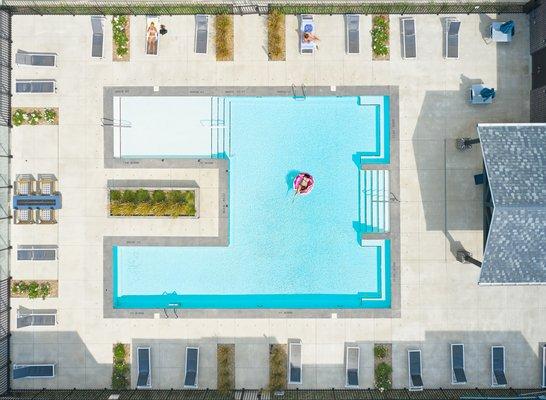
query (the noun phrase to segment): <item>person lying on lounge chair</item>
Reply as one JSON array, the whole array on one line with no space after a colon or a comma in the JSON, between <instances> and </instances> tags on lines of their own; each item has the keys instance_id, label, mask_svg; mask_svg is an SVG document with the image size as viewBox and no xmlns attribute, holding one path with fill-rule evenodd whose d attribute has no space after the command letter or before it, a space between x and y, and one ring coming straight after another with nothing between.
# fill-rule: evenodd
<instances>
[{"instance_id":1,"label":"person lying on lounge chair","mask_svg":"<svg viewBox=\"0 0 546 400\"><path fill-rule=\"evenodd\" d=\"M158 32L154 22L151 22L147 30L147 53L150 54L157 54L157 50Z\"/></svg>"},{"instance_id":2,"label":"person lying on lounge chair","mask_svg":"<svg viewBox=\"0 0 546 400\"><path fill-rule=\"evenodd\" d=\"M319 41L321 40L313 33L311 32L305 32L303 36L303 40L305 43L309 43Z\"/></svg>"}]
</instances>

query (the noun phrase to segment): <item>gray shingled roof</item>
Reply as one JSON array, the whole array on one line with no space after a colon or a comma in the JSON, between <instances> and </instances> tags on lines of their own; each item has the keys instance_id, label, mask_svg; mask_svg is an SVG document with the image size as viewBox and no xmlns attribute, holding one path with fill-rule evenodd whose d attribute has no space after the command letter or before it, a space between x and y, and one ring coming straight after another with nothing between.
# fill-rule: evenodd
<instances>
[{"instance_id":1,"label":"gray shingled roof","mask_svg":"<svg viewBox=\"0 0 546 400\"><path fill-rule=\"evenodd\" d=\"M494 210L485 250L480 279L480 283L489 284L546 283L546 124L484 124L477 127L494 206Z\"/></svg>"}]
</instances>

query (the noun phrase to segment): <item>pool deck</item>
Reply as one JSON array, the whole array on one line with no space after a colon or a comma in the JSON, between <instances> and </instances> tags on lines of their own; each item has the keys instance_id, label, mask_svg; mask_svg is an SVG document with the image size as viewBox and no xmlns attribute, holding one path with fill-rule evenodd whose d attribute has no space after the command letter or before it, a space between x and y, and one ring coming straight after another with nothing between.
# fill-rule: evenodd
<instances>
[{"instance_id":1,"label":"pool deck","mask_svg":"<svg viewBox=\"0 0 546 400\"><path fill-rule=\"evenodd\" d=\"M91 26L88 16L17 16L13 18L13 49L59 53L57 69L13 67L12 78L56 78L58 90L56 95L13 95L12 106L60 107L60 126L18 127L12 130L12 179L19 173L54 173L64 200L56 225L11 226L11 244L58 244L60 257L56 262L33 263L17 262L12 251L11 275L16 279L59 279L59 298L42 300L12 299L12 328L17 307L58 309L58 324L54 327L12 329L12 362L56 362L57 378L44 380L19 380L12 383L14 388L104 388L111 384L112 343L130 343L134 361L138 344L152 347L153 388L181 388L185 345L200 345L199 386L216 388L216 344L236 343L236 387L256 388L268 386L268 345L296 338L303 341L303 388L344 387L344 344L357 342L361 349L360 378L362 388L373 386L373 343L393 343L393 386L408 387L406 349L419 346L423 352L423 376L425 387L450 387L449 343L464 342L468 387L490 386L489 347L494 344L506 345L507 378L511 387L539 387L539 343L546 342L546 325L541 322L546 311L546 286L477 286L479 268L456 262L452 252L462 246L480 260L482 256L482 190L472 178L483 169L479 146L467 153L459 153L454 146L455 137L475 137L477 122L525 122L529 120L530 61L527 18L521 15L501 16L501 20L514 19L518 30L511 45L488 43L482 38L494 16L460 15L460 59L446 61L442 56L442 26L445 15L416 16L417 60L403 60L400 56L399 16L391 16L391 61L372 61L370 43L371 16L361 16L361 54L345 55L343 16L314 16L321 41L315 55L298 54L296 16L286 18L287 62L267 62L265 20L262 16L235 16L235 62L216 62L213 50L206 55L193 54L193 16L160 17L170 32L160 40L158 57L144 55L144 16L131 17L131 62L111 62L111 24L105 25L105 60L90 59ZM288 86L293 84L311 86L397 86L399 91L400 213L400 312L396 316L371 318L312 317L240 318L103 318L103 236L214 236L218 235L220 173L214 168L104 168L103 89L112 86ZM128 179L193 180L201 188L201 218L177 223L126 221L107 218L106 181ZM473 107L468 104L467 91L471 84L481 80L499 92L491 106ZM136 367L132 365L132 383L136 383Z\"/></svg>"}]
</instances>

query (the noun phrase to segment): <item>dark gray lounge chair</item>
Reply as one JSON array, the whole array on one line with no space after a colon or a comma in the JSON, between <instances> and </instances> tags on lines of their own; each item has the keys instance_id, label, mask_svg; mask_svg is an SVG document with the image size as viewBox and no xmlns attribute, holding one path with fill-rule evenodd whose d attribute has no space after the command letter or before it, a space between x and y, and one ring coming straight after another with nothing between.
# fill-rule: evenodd
<instances>
[{"instance_id":1,"label":"dark gray lounge chair","mask_svg":"<svg viewBox=\"0 0 546 400\"><path fill-rule=\"evenodd\" d=\"M415 19L412 17L405 17L401 19L402 46L402 57L406 59L409 58L416 58L416 34Z\"/></svg>"},{"instance_id":2,"label":"dark gray lounge chair","mask_svg":"<svg viewBox=\"0 0 546 400\"><path fill-rule=\"evenodd\" d=\"M463 384L467 383L467 379L465 373L464 344L451 344L451 355L452 377L452 384Z\"/></svg>"},{"instance_id":3,"label":"dark gray lounge chair","mask_svg":"<svg viewBox=\"0 0 546 400\"><path fill-rule=\"evenodd\" d=\"M415 350L408 350L408 364L409 386L409 391L416 391L423 390L422 372L421 355L421 350L417 349Z\"/></svg>"},{"instance_id":4,"label":"dark gray lounge chair","mask_svg":"<svg viewBox=\"0 0 546 400\"><path fill-rule=\"evenodd\" d=\"M195 20L195 53L202 54L207 54L208 34L208 15L196 15Z\"/></svg>"},{"instance_id":5,"label":"dark gray lounge chair","mask_svg":"<svg viewBox=\"0 0 546 400\"><path fill-rule=\"evenodd\" d=\"M46 79L47 80L16 80L16 93L54 93L56 90L56 84L54 80L50 80Z\"/></svg>"},{"instance_id":6,"label":"dark gray lounge chair","mask_svg":"<svg viewBox=\"0 0 546 400\"><path fill-rule=\"evenodd\" d=\"M494 387L505 386L507 385L507 381L505 373L505 350L504 346L491 346L491 378L492 380L491 385Z\"/></svg>"},{"instance_id":7,"label":"dark gray lounge chair","mask_svg":"<svg viewBox=\"0 0 546 400\"><path fill-rule=\"evenodd\" d=\"M185 372L184 387L189 388L198 388L198 376L199 354L199 347L186 347L186 363Z\"/></svg>"},{"instance_id":8,"label":"dark gray lounge chair","mask_svg":"<svg viewBox=\"0 0 546 400\"><path fill-rule=\"evenodd\" d=\"M546 388L546 344L543 344L542 347L542 374L541 385L543 389Z\"/></svg>"},{"instance_id":9,"label":"dark gray lounge chair","mask_svg":"<svg viewBox=\"0 0 546 400\"><path fill-rule=\"evenodd\" d=\"M302 384L302 363L301 350L302 346L301 341L297 341L289 343L288 372L288 384Z\"/></svg>"},{"instance_id":10,"label":"dark gray lounge chair","mask_svg":"<svg viewBox=\"0 0 546 400\"><path fill-rule=\"evenodd\" d=\"M546 344L543 344L542 347L542 367L541 386L542 388L546 388Z\"/></svg>"},{"instance_id":11,"label":"dark gray lounge chair","mask_svg":"<svg viewBox=\"0 0 546 400\"><path fill-rule=\"evenodd\" d=\"M19 65L41 67L56 67L56 59L57 55L53 53L26 52L24 51L18 50L16 54L16 64Z\"/></svg>"},{"instance_id":12,"label":"dark gray lounge chair","mask_svg":"<svg viewBox=\"0 0 546 400\"><path fill-rule=\"evenodd\" d=\"M91 16L92 34L92 57L97 58L103 58L104 31L104 26L105 16Z\"/></svg>"},{"instance_id":13,"label":"dark gray lounge chair","mask_svg":"<svg viewBox=\"0 0 546 400\"><path fill-rule=\"evenodd\" d=\"M359 368L360 348L357 346L349 346L346 350L346 387L359 387Z\"/></svg>"},{"instance_id":14,"label":"dark gray lounge chair","mask_svg":"<svg viewBox=\"0 0 546 400\"><path fill-rule=\"evenodd\" d=\"M348 14L345 16L346 22L346 52L349 54L358 54L360 51L360 43L359 38L360 34L359 30L360 26L359 15L355 14Z\"/></svg>"},{"instance_id":15,"label":"dark gray lounge chair","mask_svg":"<svg viewBox=\"0 0 546 400\"><path fill-rule=\"evenodd\" d=\"M57 310L51 309L33 310L20 307L17 311L17 328L22 328L30 326L56 326L56 316Z\"/></svg>"},{"instance_id":16,"label":"dark gray lounge chair","mask_svg":"<svg viewBox=\"0 0 546 400\"><path fill-rule=\"evenodd\" d=\"M459 31L461 22L455 18L447 18L445 24L446 22L445 33L445 58L459 58Z\"/></svg>"},{"instance_id":17,"label":"dark gray lounge chair","mask_svg":"<svg viewBox=\"0 0 546 400\"><path fill-rule=\"evenodd\" d=\"M137 347L137 363L138 367L137 388L142 389L152 388L151 379L151 359L150 355L151 351L150 347Z\"/></svg>"},{"instance_id":18,"label":"dark gray lounge chair","mask_svg":"<svg viewBox=\"0 0 546 400\"><path fill-rule=\"evenodd\" d=\"M13 364L13 379L32 378L53 378L55 375L55 364Z\"/></svg>"}]
</instances>

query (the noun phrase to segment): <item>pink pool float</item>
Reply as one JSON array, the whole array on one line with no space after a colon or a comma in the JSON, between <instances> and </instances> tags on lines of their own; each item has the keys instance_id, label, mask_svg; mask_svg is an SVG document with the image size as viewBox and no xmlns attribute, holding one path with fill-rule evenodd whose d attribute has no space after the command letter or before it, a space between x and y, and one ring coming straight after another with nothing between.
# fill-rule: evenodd
<instances>
[{"instance_id":1,"label":"pink pool float","mask_svg":"<svg viewBox=\"0 0 546 400\"><path fill-rule=\"evenodd\" d=\"M314 184L314 179L309 173L303 172L298 174L295 178L293 182L293 187L296 192L296 194L305 195L311 192L313 188Z\"/></svg>"}]
</instances>

